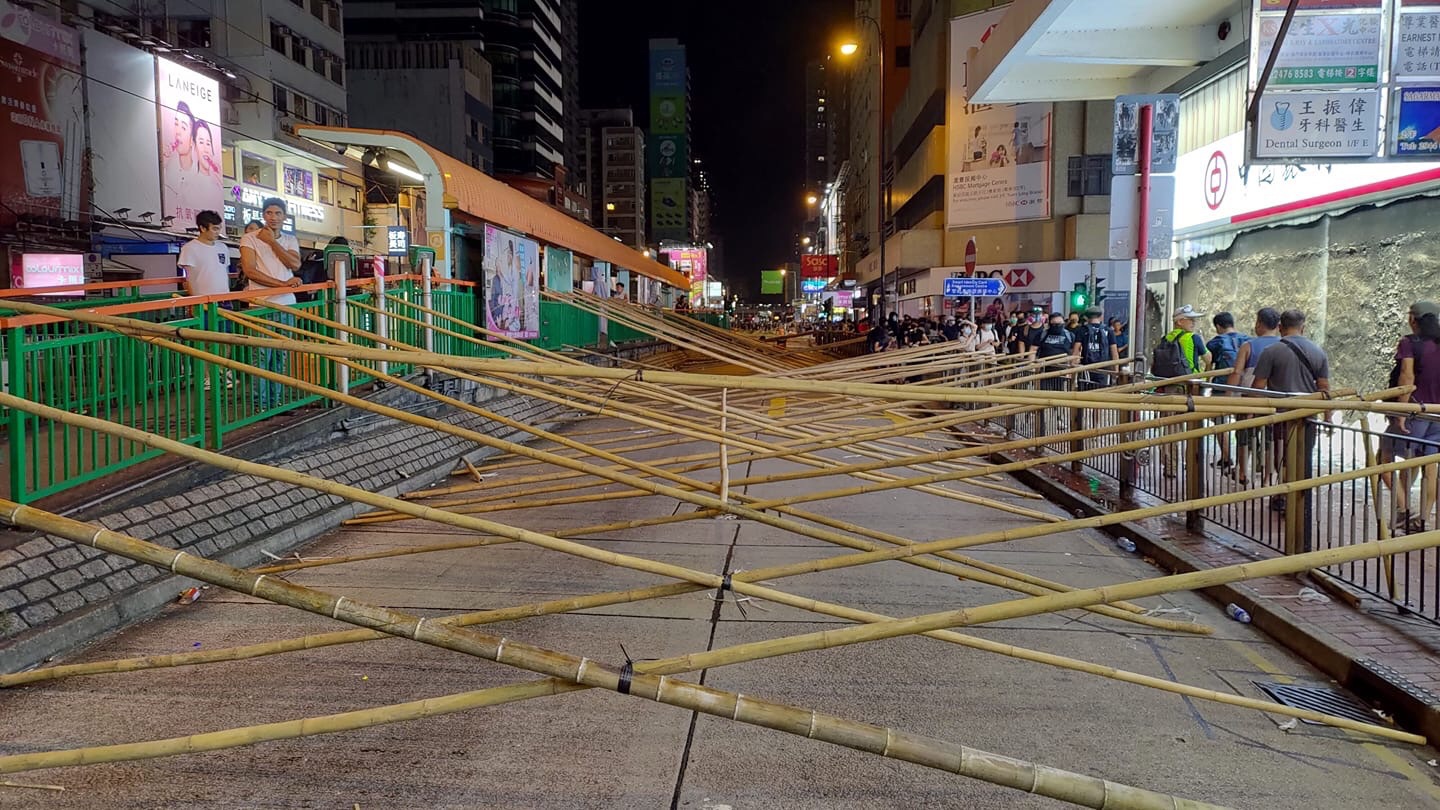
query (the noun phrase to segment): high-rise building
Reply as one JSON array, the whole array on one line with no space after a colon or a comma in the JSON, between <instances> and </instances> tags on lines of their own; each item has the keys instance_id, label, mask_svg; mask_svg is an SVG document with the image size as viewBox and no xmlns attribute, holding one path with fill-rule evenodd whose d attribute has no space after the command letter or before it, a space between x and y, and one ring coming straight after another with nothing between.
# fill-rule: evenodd
<instances>
[{"instance_id":1,"label":"high-rise building","mask_svg":"<svg viewBox=\"0 0 1440 810\"><path fill-rule=\"evenodd\" d=\"M492 67L484 55L484 10L478 3L465 6L422 0L348 0L343 7L346 32L346 60L350 71L351 123L357 127L403 131L487 173L494 173L494 116Z\"/></svg>"},{"instance_id":2,"label":"high-rise building","mask_svg":"<svg viewBox=\"0 0 1440 810\"><path fill-rule=\"evenodd\" d=\"M649 45L650 120L648 153L650 188L651 236L655 241L693 242L692 221L693 206L690 191L691 158L690 153L689 75L685 47L676 39L651 39Z\"/></svg>"},{"instance_id":3,"label":"high-rise building","mask_svg":"<svg viewBox=\"0 0 1440 810\"><path fill-rule=\"evenodd\" d=\"M638 249L646 246L645 134L634 122L633 110L628 109L586 110L576 117L579 122L579 143L580 179L587 185L591 207L591 221L606 234Z\"/></svg>"},{"instance_id":4,"label":"high-rise building","mask_svg":"<svg viewBox=\"0 0 1440 810\"><path fill-rule=\"evenodd\" d=\"M844 268L858 271L863 282L880 277L877 202L883 195L888 204L888 192L882 195L878 190L895 171L892 159L896 142L895 134L890 132L883 150L879 140L880 120L892 118L909 84L911 40L912 4L909 0L855 0L855 30L859 50L848 59L849 87L849 161L851 170L844 207L852 251L845 256ZM880 88L879 76L882 40L877 35L877 25L883 31L884 87ZM894 228L887 210L883 215L888 233Z\"/></svg>"},{"instance_id":5,"label":"high-rise building","mask_svg":"<svg viewBox=\"0 0 1440 810\"><path fill-rule=\"evenodd\" d=\"M477 0L465 4L447 0L352 0L346 6L346 20L355 41L436 45L458 42L463 48L408 47L396 49L357 47L354 54L375 68L413 74L399 77L366 76L367 87L384 93L360 104L367 120L409 132L582 221L591 221L580 158L577 0ZM435 140L427 135L438 128L447 134ZM484 64L465 52L473 48ZM441 99L426 88L433 83Z\"/></svg>"},{"instance_id":6,"label":"high-rise building","mask_svg":"<svg viewBox=\"0 0 1440 810\"><path fill-rule=\"evenodd\" d=\"M485 52L493 67L496 141L496 174L502 178L555 179L557 166L565 166L565 91L562 67L568 55L561 43L565 40L559 0L485 0Z\"/></svg>"},{"instance_id":7,"label":"high-rise building","mask_svg":"<svg viewBox=\"0 0 1440 810\"><path fill-rule=\"evenodd\" d=\"M404 131L488 174L494 174L492 83L490 64L473 45L459 40L395 42L348 42L346 48L350 94L349 114L354 127ZM406 103L417 98L427 99L425 104Z\"/></svg>"}]
</instances>

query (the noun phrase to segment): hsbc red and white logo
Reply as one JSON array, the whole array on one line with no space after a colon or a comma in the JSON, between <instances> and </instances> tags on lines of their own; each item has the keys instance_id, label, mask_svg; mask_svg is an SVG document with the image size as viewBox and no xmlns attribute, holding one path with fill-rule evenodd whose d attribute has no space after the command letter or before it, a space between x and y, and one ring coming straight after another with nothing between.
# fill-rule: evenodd
<instances>
[{"instance_id":1,"label":"hsbc red and white logo","mask_svg":"<svg viewBox=\"0 0 1440 810\"><path fill-rule=\"evenodd\" d=\"M1205 201L1209 209L1213 211L1218 210L1224 202L1228 187L1229 177L1228 162L1224 152L1217 149L1207 161L1202 187Z\"/></svg>"},{"instance_id":2,"label":"hsbc red and white logo","mask_svg":"<svg viewBox=\"0 0 1440 810\"><path fill-rule=\"evenodd\" d=\"M1015 268L1008 271L1005 276L1005 281L1007 288L1022 288L1030 286L1034 280L1034 274L1029 268Z\"/></svg>"}]
</instances>

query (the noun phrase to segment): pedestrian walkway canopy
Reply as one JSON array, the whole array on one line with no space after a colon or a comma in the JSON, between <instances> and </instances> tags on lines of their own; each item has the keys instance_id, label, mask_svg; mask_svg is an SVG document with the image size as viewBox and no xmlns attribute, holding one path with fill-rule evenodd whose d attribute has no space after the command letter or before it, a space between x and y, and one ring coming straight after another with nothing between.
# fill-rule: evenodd
<instances>
[{"instance_id":1,"label":"pedestrian walkway canopy","mask_svg":"<svg viewBox=\"0 0 1440 810\"><path fill-rule=\"evenodd\" d=\"M1112 99L1121 94L1158 92L1245 41L1246 19L1240 0L1016 0L970 63L970 101L977 103L1000 103ZM1224 22L1230 23L1221 37Z\"/></svg>"},{"instance_id":2,"label":"pedestrian walkway canopy","mask_svg":"<svg viewBox=\"0 0 1440 810\"><path fill-rule=\"evenodd\" d=\"M385 150L386 157L380 168L389 169L388 161L402 156L401 169L417 172L426 191L426 220L433 232L448 222L450 211L458 211L467 217L516 231L541 241L637 273L687 291L691 285L688 277L606 235L405 133L394 131L314 126L299 126L296 134L344 150L351 150L358 159L371 149Z\"/></svg>"}]
</instances>

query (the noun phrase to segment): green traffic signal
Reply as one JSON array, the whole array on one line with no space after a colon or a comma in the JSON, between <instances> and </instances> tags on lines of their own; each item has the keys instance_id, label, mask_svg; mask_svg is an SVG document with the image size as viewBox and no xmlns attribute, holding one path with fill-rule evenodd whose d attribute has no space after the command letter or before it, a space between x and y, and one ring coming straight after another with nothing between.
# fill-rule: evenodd
<instances>
[{"instance_id":1,"label":"green traffic signal","mask_svg":"<svg viewBox=\"0 0 1440 810\"><path fill-rule=\"evenodd\" d=\"M1073 310L1082 310L1086 308L1089 302L1088 289L1088 284L1082 282L1075 285L1070 295L1070 308Z\"/></svg>"}]
</instances>

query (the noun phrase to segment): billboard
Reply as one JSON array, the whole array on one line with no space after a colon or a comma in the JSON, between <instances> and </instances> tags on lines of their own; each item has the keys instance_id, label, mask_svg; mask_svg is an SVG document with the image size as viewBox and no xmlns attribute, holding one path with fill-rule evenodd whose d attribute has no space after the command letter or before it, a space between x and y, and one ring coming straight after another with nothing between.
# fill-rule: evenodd
<instances>
[{"instance_id":1,"label":"billboard","mask_svg":"<svg viewBox=\"0 0 1440 810\"><path fill-rule=\"evenodd\" d=\"M681 248L669 250L670 265L676 270L689 276L691 282L689 297L692 306L704 306L705 283L708 279L708 258L705 248Z\"/></svg>"},{"instance_id":2,"label":"billboard","mask_svg":"<svg viewBox=\"0 0 1440 810\"><path fill-rule=\"evenodd\" d=\"M838 256L831 254L806 254L801 256L801 269L802 279L829 279L838 275Z\"/></svg>"},{"instance_id":3,"label":"billboard","mask_svg":"<svg viewBox=\"0 0 1440 810\"><path fill-rule=\"evenodd\" d=\"M1432 86L1402 88L1399 93L1396 139L1391 153L1398 157L1440 157L1440 87Z\"/></svg>"},{"instance_id":4,"label":"billboard","mask_svg":"<svg viewBox=\"0 0 1440 810\"><path fill-rule=\"evenodd\" d=\"M573 292L573 271L574 267L573 252L551 246L546 246L545 251L545 289L564 294Z\"/></svg>"},{"instance_id":5,"label":"billboard","mask_svg":"<svg viewBox=\"0 0 1440 810\"><path fill-rule=\"evenodd\" d=\"M164 216L174 217L177 228L193 221L200 210L221 211L224 200L222 175L219 82L164 58L157 58L157 86L160 117L162 198Z\"/></svg>"},{"instance_id":6,"label":"billboard","mask_svg":"<svg viewBox=\"0 0 1440 810\"><path fill-rule=\"evenodd\" d=\"M79 42L76 32L40 15L0 0L0 81L6 124L0 132L0 227L12 227L20 214L63 220L76 220L88 215L83 153L85 128Z\"/></svg>"},{"instance_id":7,"label":"billboard","mask_svg":"<svg viewBox=\"0 0 1440 810\"><path fill-rule=\"evenodd\" d=\"M159 136L155 126L156 94L155 56L92 29L82 31L86 63L86 92L92 133L104 133L104 137L92 137L90 160L94 191L93 206L104 216L121 208L128 208L135 214L161 210L160 177L156 157L159 153Z\"/></svg>"},{"instance_id":8,"label":"billboard","mask_svg":"<svg viewBox=\"0 0 1440 810\"><path fill-rule=\"evenodd\" d=\"M15 289L40 289L72 285L83 285L85 281L85 254L46 254L26 253L16 258L12 266L11 287ZM37 292L36 295L64 296L69 295L84 295L83 291L53 291L49 292Z\"/></svg>"},{"instance_id":9,"label":"billboard","mask_svg":"<svg viewBox=\"0 0 1440 810\"><path fill-rule=\"evenodd\" d=\"M1000 8L951 20L951 53L947 100L948 160L947 183L947 228L951 229L1026 220L1047 219L1051 216L1051 152L1052 104L1044 103L1005 105L969 105L968 100L966 56L969 48L980 47L1006 11Z\"/></svg>"},{"instance_id":10,"label":"billboard","mask_svg":"<svg viewBox=\"0 0 1440 810\"><path fill-rule=\"evenodd\" d=\"M784 272L780 270L761 270L761 295L779 294L784 295Z\"/></svg>"},{"instance_id":11,"label":"billboard","mask_svg":"<svg viewBox=\"0 0 1440 810\"><path fill-rule=\"evenodd\" d=\"M650 214L651 235L654 239L683 240L688 238L687 180L689 171L688 126L688 77L685 48L674 39L652 39L649 44L649 71L650 111L647 145L647 165L651 187Z\"/></svg>"},{"instance_id":12,"label":"billboard","mask_svg":"<svg viewBox=\"0 0 1440 810\"><path fill-rule=\"evenodd\" d=\"M487 225L484 231L484 251L482 263L485 299L485 325L488 330L516 339L530 339L538 337L539 317L539 247L536 241Z\"/></svg>"},{"instance_id":13,"label":"billboard","mask_svg":"<svg viewBox=\"0 0 1440 810\"><path fill-rule=\"evenodd\" d=\"M659 240L683 240L689 237L687 222L687 180L683 178L660 178L652 180L651 187L652 238Z\"/></svg>"}]
</instances>

